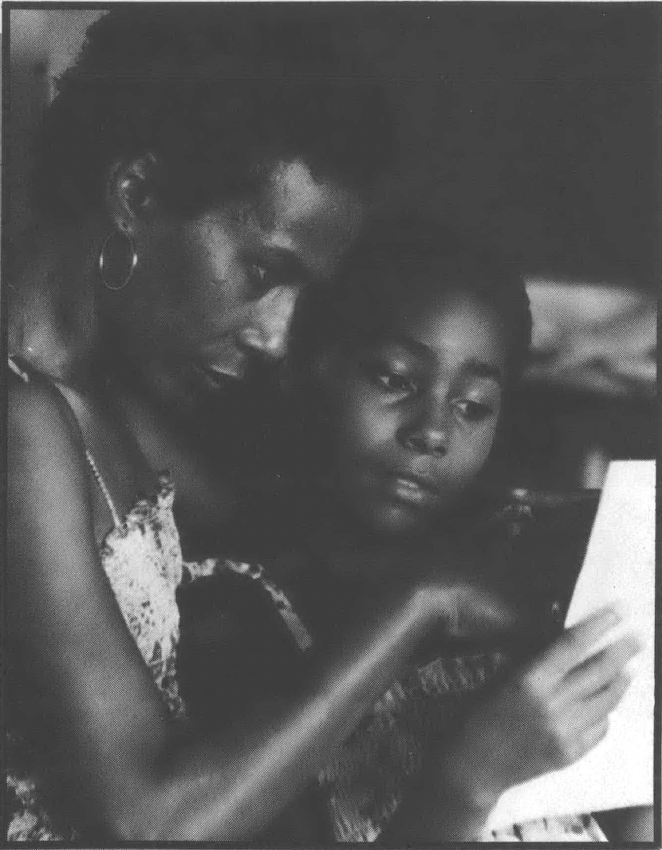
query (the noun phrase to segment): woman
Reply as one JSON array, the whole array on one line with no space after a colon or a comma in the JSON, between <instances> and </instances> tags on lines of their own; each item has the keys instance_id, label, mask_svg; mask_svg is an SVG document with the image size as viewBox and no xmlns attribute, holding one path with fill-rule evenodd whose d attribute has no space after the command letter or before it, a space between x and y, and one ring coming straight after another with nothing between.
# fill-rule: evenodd
<instances>
[{"instance_id":1,"label":"woman","mask_svg":"<svg viewBox=\"0 0 662 850\"><path fill-rule=\"evenodd\" d=\"M175 673L180 622L174 593L181 580L203 569L185 562L173 516L173 480L158 471L169 466L176 484L180 520L206 528L226 522L235 501L231 462L240 449L233 412L254 399L262 359L279 355L295 296L302 287L324 283L357 230L370 188L388 159L393 126L378 92L357 83L354 58L341 53L328 20L313 9L265 7L250 26L241 7L122 7L94 23L78 64L65 74L44 125L37 166L38 219L12 273L9 392L9 544L7 646L10 722L8 761L10 840L73 839L100 844L124 840L248 840L284 826L289 841L311 842L321 835L306 790L374 699L383 691L422 634L448 616L446 586L423 568L405 586L373 598L372 608L319 663L296 694L265 702L216 734L194 735L187 725ZM215 470L202 439L206 428L225 449ZM501 624L503 608L484 602L482 620ZM484 596L478 591L466 596L469 607Z\"/></svg>"}]
</instances>

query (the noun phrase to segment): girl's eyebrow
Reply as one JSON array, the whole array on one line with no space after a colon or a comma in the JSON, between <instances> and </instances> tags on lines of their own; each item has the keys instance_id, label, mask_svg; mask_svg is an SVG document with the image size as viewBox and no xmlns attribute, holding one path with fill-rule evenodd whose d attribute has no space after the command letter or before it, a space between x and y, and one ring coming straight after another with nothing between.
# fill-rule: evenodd
<instances>
[{"instance_id":1,"label":"girl's eyebrow","mask_svg":"<svg viewBox=\"0 0 662 850\"><path fill-rule=\"evenodd\" d=\"M470 376L494 380L501 388L504 384L504 376L501 368L497 365L475 358L469 358L462 365L462 371ZM383 344L391 344L400 346L428 360L434 359L434 353L424 344L404 334L399 333L395 334L389 333L379 340Z\"/></svg>"},{"instance_id":2,"label":"girl's eyebrow","mask_svg":"<svg viewBox=\"0 0 662 850\"><path fill-rule=\"evenodd\" d=\"M399 346L409 350L414 354L429 359L433 358L433 353L427 346L403 333L382 332L377 335L376 340L377 344Z\"/></svg>"},{"instance_id":3,"label":"girl's eyebrow","mask_svg":"<svg viewBox=\"0 0 662 850\"><path fill-rule=\"evenodd\" d=\"M501 369L496 365L472 358L466 361L463 365L463 371L472 376L494 380L502 388L504 381L504 377Z\"/></svg>"}]
</instances>

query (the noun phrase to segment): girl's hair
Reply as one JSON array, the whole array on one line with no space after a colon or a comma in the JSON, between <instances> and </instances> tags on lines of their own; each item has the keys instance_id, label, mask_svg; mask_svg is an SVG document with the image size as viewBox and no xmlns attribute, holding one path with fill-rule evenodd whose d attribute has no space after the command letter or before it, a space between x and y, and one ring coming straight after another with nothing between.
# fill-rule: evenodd
<instances>
[{"instance_id":1,"label":"girl's hair","mask_svg":"<svg viewBox=\"0 0 662 850\"><path fill-rule=\"evenodd\" d=\"M60 77L57 96L46 115L37 151L36 202L45 212L75 220L103 202L107 168L116 160L153 152L163 166L157 175L160 201L171 210L188 216L201 212L219 201L242 197L259 187L260 174L278 159L302 158L316 175L335 178L360 192L369 189L393 156L395 127L382 89L367 80L352 41L329 12L304 5L260 4L259 11L249 4L217 3L200 5L127 4L103 16L91 26L77 63Z\"/></svg>"},{"instance_id":2,"label":"girl's hair","mask_svg":"<svg viewBox=\"0 0 662 850\"><path fill-rule=\"evenodd\" d=\"M293 325L290 349L290 363L295 372L304 371L320 353L336 345L359 345L372 337L388 332L397 311L403 309L403 296L416 295L423 290L448 289L467 291L494 310L505 331L508 385L517 378L528 356L531 339L531 314L524 281L513 265L468 235L448 228L431 218L412 211L401 211L396 213L373 218L364 228L339 269L334 284L326 289L310 289L300 298Z\"/></svg>"}]
</instances>

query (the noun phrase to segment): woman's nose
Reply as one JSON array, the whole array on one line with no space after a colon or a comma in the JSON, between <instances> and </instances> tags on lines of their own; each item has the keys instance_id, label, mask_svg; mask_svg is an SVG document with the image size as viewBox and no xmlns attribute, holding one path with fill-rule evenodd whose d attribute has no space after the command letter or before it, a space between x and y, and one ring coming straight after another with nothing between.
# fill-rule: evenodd
<instances>
[{"instance_id":1,"label":"woman's nose","mask_svg":"<svg viewBox=\"0 0 662 850\"><path fill-rule=\"evenodd\" d=\"M245 323L238 333L238 339L241 345L270 359L279 359L285 356L290 326L299 289L293 287L273 287L259 301L252 305Z\"/></svg>"},{"instance_id":2,"label":"woman's nose","mask_svg":"<svg viewBox=\"0 0 662 850\"><path fill-rule=\"evenodd\" d=\"M420 454L441 457L445 456L448 450L448 429L443 417L437 415L430 417L424 413L416 420L408 425L401 428L398 436L401 444L411 451Z\"/></svg>"}]
</instances>

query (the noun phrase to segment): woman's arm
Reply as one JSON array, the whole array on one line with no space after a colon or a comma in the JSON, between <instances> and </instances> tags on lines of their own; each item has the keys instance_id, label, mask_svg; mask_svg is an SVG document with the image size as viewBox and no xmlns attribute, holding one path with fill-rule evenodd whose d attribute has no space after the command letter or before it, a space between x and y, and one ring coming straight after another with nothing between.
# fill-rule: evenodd
<instances>
[{"instance_id":1,"label":"woman's arm","mask_svg":"<svg viewBox=\"0 0 662 850\"><path fill-rule=\"evenodd\" d=\"M10 416L8 628L22 666L41 702L34 732L46 723L51 732L40 739L51 764L58 766L57 783L79 815L85 813L89 833L125 840L243 840L260 833L311 782L378 696L387 688L426 631L443 618L446 595L436 587L420 583L376 595L354 628L342 632L334 649L319 664L302 697L276 709L254 714L215 737L184 744L168 721L156 688L125 625L100 563L93 534L88 475L81 439L70 411L57 391L34 383L11 388Z\"/></svg>"}]
</instances>

